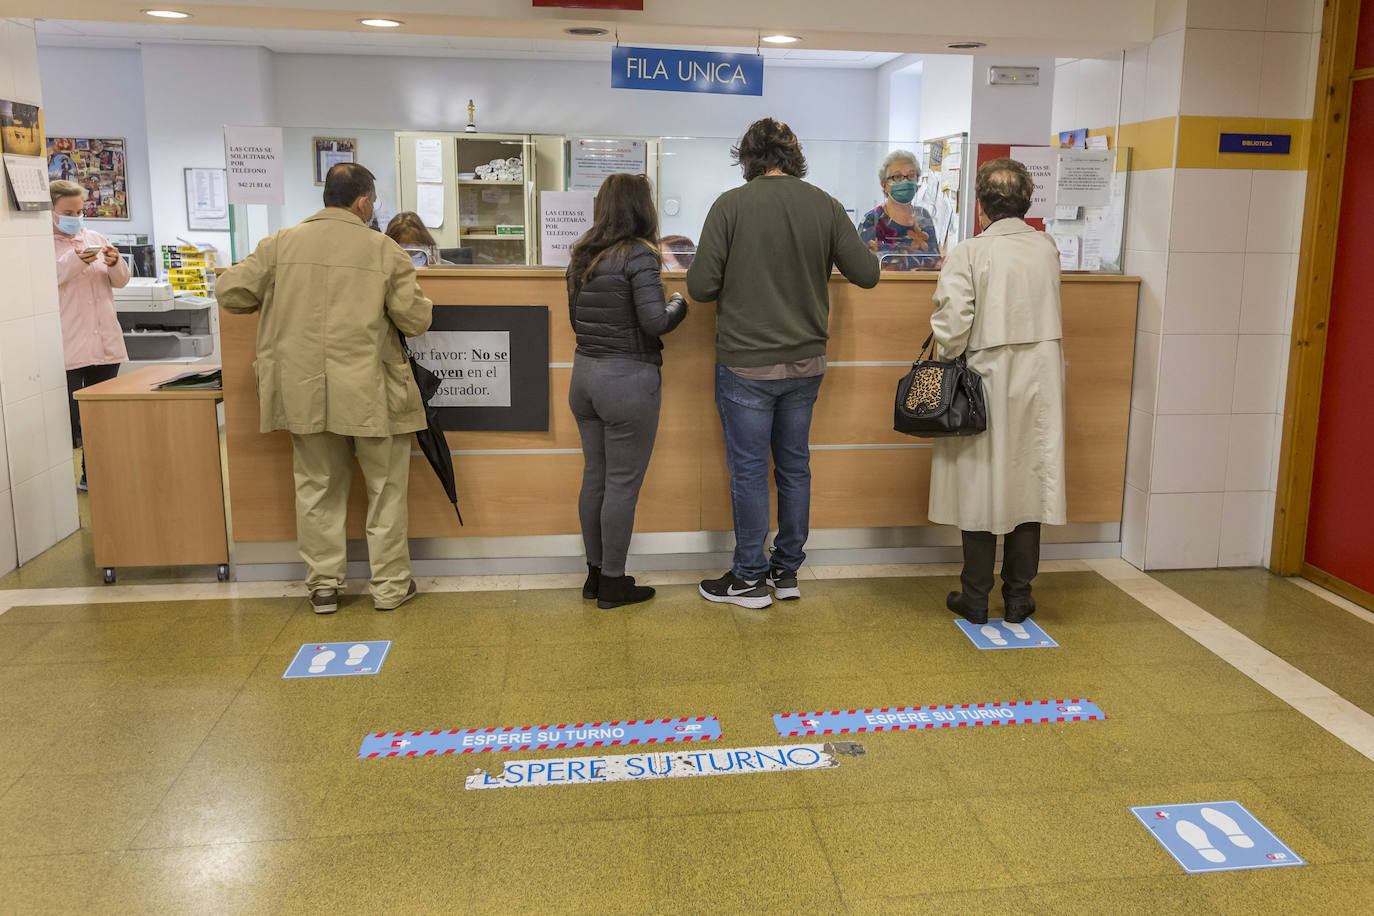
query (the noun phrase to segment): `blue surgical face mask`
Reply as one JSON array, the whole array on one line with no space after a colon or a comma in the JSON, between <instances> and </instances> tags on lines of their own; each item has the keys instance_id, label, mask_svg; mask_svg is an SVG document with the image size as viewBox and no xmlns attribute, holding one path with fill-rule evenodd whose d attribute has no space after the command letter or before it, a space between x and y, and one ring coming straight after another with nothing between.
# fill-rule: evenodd
<instances>
[{"instance_id":1,"label":"blue surgical face mask","mask_svg":"<svg viewBox=\"0 0 1374 916\"><path fill-rule=\"evenodd\" d=\"M84 223L84 216L57 216L56 225L60 232L69 235L74 235L82 230Z\"/></svg>"},{"instance_id":2,"label":"blue surgical face mask","mask_svg":"<svg viewBox=\"0 0 1374 916\"><path fill-rule=\"evenodd\" d=\"M914 181L899 181L891 184L890 189L890 195L893 200L898 203L905 204L910 203L914 198L916 191L916 185Z\"/></svg>"}]
</instances>

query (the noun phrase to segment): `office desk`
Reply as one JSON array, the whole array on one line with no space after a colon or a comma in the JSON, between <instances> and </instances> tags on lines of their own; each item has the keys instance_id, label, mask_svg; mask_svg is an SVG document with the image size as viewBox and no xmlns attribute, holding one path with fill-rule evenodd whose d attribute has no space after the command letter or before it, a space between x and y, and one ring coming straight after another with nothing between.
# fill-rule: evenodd
<instances>
[{"instance_id":1,"label":"office desk","mask_svg":"<svg viewBox=\"0 0 1374 916\"><path fill-rule=\"evenodd\" d=\"M117 566L216 565L219 580L228 579L228 544L216 406L223 396L222 390L156 391L155 385L187 371L205 371L218 366L171 364L149 366L76 392L82 423L95 558L108 584L114 581Z\"/></svg>"}]
</instances>

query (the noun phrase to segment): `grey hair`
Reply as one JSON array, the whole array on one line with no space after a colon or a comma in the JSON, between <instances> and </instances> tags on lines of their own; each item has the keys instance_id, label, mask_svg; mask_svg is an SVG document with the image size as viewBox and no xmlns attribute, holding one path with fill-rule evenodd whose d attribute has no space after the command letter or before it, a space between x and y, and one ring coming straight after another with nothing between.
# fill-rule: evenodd
<instances>
[{"instance_id":1,"label":"grey hair","mask_svg":"<svg viewBox=\"0 0 1374 916\"><path fill-rule=\"evenodd\" d=\"M50 191L51 203L55 205L59 200L68 197L79 197L84 201L88 195L86 189L76 182L65 180L50 181Z\"/></svg>"},{"instance_id":2,"label":"grey hair","mask_svg":"<svg viewBox=\"0 0 1374 916\"><path fill-rule=\"evenodd\" d=\"M878 175L881 185L886 183L888 168L896 161L908 161L914 165L917 173L916 177L919 179L922 171L919 160L915 154L906 150L899 149L891 152L885 157L879 169Z\"/></svg>"}]
</instances>

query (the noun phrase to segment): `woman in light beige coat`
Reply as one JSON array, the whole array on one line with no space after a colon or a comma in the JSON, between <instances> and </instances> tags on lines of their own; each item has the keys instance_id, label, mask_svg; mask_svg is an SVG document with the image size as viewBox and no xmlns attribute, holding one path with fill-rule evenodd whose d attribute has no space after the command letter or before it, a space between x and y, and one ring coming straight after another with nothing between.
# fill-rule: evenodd
<instances>
[{"instance_id":1,"label":"woman in light beige coat","mask_svg":"<svg viewBox=\"0 0 1374 916\"><path fill-rule=\"evenodd\" d=\"M964 558L961 592L950 592L947 607L973 622L986 624L997 536L1005 535L1002 575L1006 623L1020 623L1035 611L1030 584L1038 569L1041 524L1062 524L1066 521L1064 403L1059 254L1052 239L1022 221L1031 203L1034 182L1023 164L1003 157L980 166L976 183L981 234L958 245L947 257L937 284L932 329L943 359L965 354L968 366L981 375L988 411L988 430L975 436L937 439L933 449L929 515L932 522L957 525L961 529Z\"/></svg>"}]
</instances>

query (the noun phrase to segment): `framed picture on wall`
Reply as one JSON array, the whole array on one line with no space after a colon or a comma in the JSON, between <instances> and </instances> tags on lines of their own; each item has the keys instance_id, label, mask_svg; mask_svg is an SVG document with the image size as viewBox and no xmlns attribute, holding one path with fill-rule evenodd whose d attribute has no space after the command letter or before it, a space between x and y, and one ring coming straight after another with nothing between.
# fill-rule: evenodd
<instances>
[{"instance_id":1,"label":"framed picture on wall","mask_svg":"<svg viewBox=\"0 0 1374 916\"><path fill-rule=\"evenodd\" d=\"M43 115L40 106L16 101L0 99L0 151L6 154L38 157L43 155Z\"/></svg>"},{"instance_id":2,"label":"framed picture on wall","mask_svg":"<svg viewBox=\"0 0 1374 916\"><path fill-rule=\"evenodd\" d=\"M315 137L313 141L315 177L315 185L323 185L325 176L334 164L356 162L357 140L353 138Z\"/></svg>"},{"instance_id":3,"label":"framed picture on wall","mask_svg":"<svg viewBox=\"0 0 1374 916\"><path fill-rule=\"evenodd\" d=\"M49 137L46 145L49 180L69 180L79 184L87 190L84 215L87 219L126 220L130 218L128 200L126 142L121 138L91 138Z\"/></svg>"},{"instance_id":4,"label":"framed picture on wall","mask_svg":"<svg viewBox=\"0 0 1374 916\"><path fill-rule=\"evenodd\" d=\"M188 229L206 231L227 231L231 229L227 197L227 171L220 168L184 168L184 175Z\"/></svg>"}]
</instances>

